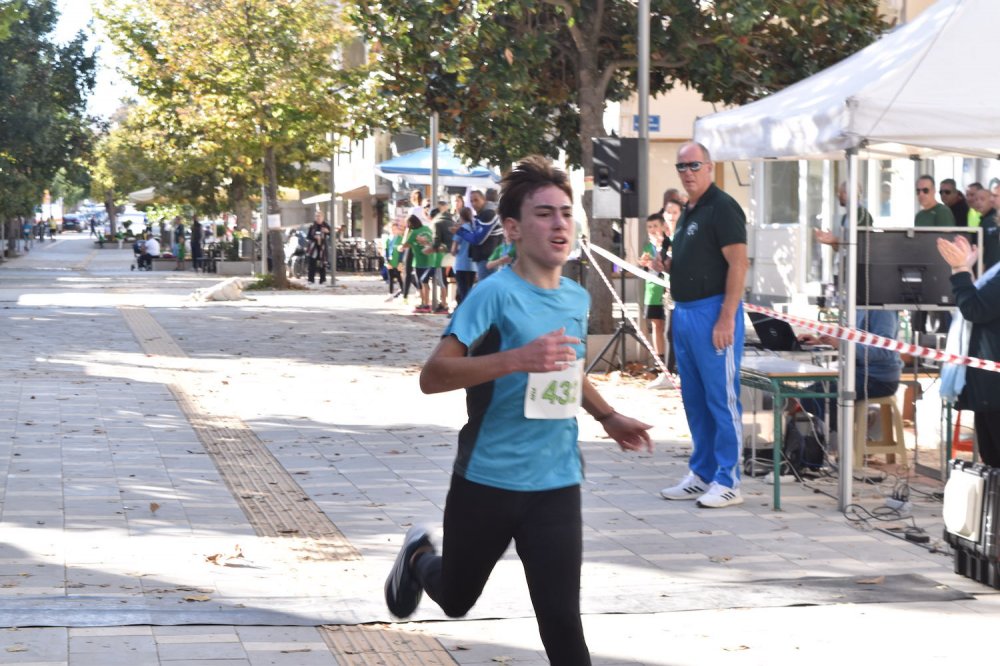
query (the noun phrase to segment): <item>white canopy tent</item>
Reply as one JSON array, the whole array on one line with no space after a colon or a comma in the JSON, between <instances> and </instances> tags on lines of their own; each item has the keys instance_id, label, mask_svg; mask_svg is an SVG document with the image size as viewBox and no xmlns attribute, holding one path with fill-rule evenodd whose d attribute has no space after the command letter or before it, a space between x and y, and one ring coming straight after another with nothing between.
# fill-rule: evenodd
<instances>
[{"instance_id":1,"label":"white canopy tent","mask_svg":"<svg viewBox=\"0 0 1000 666\"><path fill-rule=\"evenodd\" d=\"M843 240L847 248L842 323L853 326L857 312L853 281L857 262L858 157L920 156L949 153L1000 159L1000 87L995 86L989 74L996 26L1000 24L1000 3L995 0L940 0L913 20L843 61L784 90L747 105L696 120L693 138L707 147L715 160L803 159L848 158L848 223ZM840 378L841 424L854 423L855 347L843 342ZM840 426L840 469L849 471L853 466L853 428ZM852 502L852 474L840 473L840 508Z\"/></svg>"},{"instance_id":2,"label":"white canopy tent","mask_svg":"<svg viewBox=\"0 0 1000 666\"><path fill-rule=\"evenodd\" d=\"M1000 3L993 0L940 0L913 20L832 67L757 102L699 119L695 126L695 139L708 146L717 160L784 158L841 158L846 150L857 149L862 155L911 156L948 152L996 159L1000 154L1000 92L989 71L1000 18Z\"/></svg>"}]
</instances>

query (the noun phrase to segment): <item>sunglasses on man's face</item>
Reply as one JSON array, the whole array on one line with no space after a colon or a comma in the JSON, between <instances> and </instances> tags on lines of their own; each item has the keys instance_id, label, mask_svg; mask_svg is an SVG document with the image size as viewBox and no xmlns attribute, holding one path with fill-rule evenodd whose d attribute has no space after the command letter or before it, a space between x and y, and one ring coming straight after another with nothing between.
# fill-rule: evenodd
<instances>
[{"instance_id":1,"label":"sunglasses on man's face","mask_svg":"<svg viewBox=\"0 0 1000 666\"><path fill-rule=\"evenodd\" d=\"M943 196L949 196L955 193L953 190L947 190L943 189L938 192Z\"/></svg>"},{"instance_id":2,"label":"sunglasses on man's face","mask_svg":"<svg viewBox=\"0 0 1000 666\"><path fill-rule=\"evenodd\" d=\"M696 172L700 170L705 163L700 161L694 161L690 162L680 162L675 165L677 172L684 172L690 169L692 172Z\"/></svg>"},{"instance_id":3,"label":"sunglasses on man's face","mask_svg":"<svg viewBox=\"0 0 1000 666\"><path fill-rule=\"evenodd\" d=\"M919 194L928 194L932 191L931 188L924 187L922 188L918 187L917 189L916 187L916 193Z\"/></svg>"}]
</instances>

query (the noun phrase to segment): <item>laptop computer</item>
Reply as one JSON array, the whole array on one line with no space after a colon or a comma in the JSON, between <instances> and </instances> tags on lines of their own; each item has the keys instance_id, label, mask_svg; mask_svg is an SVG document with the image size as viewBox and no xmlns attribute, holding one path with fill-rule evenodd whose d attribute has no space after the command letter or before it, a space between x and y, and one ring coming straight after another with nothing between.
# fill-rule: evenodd
<instances>
[{"instance_id":1,"label":"laptop computer","mask_svg":"<svg viewBox=\"0 0 1000 666\"><path fill-rule=\"evenodd\" d=\"M800 343L794 331L789 323L758 312L749 312L748 315L762 347L767 350L780 352L803 351L809 352L830 350L834 348L829 345L813 345Z\"/></svg>"}]
</instances>

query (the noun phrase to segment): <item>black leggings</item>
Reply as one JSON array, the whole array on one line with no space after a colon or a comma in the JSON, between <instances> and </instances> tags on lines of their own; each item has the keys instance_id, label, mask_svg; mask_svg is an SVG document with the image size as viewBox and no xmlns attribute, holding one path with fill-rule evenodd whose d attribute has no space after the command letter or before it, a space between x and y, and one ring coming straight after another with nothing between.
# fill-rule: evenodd
<instances>
[{"instance_id":1,"label":"black leggings","mask_svg":"<svg viewBox=\"0 0 1000 666\"><path fill-rule=\"evenodd\" d=\"M509 491L478 484L453 475L444 513L444 538L442 556L422 555L415 561L416 576L426 592L449 617L463 617L477 601L495 565L513 540L523 567L542 642L552 666L588 666L592 663L583 632L579 602L582 559L582 526L580 488L575 486L550 491L528 492Z\"/></svg>"},{"instance_id":2,"label":"black leggings","mask_svg":"<svg viewBox=\"0 0 1000 666\"><path fill-rule=\"evenodd\" d=\"M457 290L456 299L457 303L461 303L469 293L475 283L476 275L476 271L455 271L455 275Z\"/></svg>"},{"instance_id":3,"label":"black leggings","mask_svg":"<svg viewBox=\"0 0 1000 666\"><path fill-rule=\"evenodd\" d=\"M388 284L389 294L392 295L396 294L395 285L398 284L401 292L403 288L403 283L401 275L398 268L387 268Z\"/></svg>"},{"instance_id":4,"label":"black leggings","mask_svg":"<svg viewBox=\"0 0 1000 666\"><path fill-rule=\"evenodd\" d=\"M403 261L404 265L404 276L402 290L404 299L408 298L411 285L416 289L418 294L420 290L420 284L414 272L412 252L407 250L404 255Z\"/></svg>"}]
</instances>

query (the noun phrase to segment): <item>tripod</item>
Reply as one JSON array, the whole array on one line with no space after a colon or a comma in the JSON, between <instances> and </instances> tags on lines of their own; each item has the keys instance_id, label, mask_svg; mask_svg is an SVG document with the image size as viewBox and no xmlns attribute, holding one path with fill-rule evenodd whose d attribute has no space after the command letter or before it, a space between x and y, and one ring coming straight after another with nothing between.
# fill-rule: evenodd
<instances>
[{"instance_id":1,"label":"tripod","mask_svg":"<svg viewBox=\"0 0 1000 666\"><path fill-rule=\"evenodd\" d=\"M585 370L587 374L591 373L596 365L603 360L611 367L617 367L612 363L603 358L617 343L618 351L617 370L625 371L626 361L626 343L628 336L637 342L641 341L625 312L625 287L624 270L619 268L619 294L621 303L619 321L616 330L600 352Z\"/></svg>"}]
</instances>

